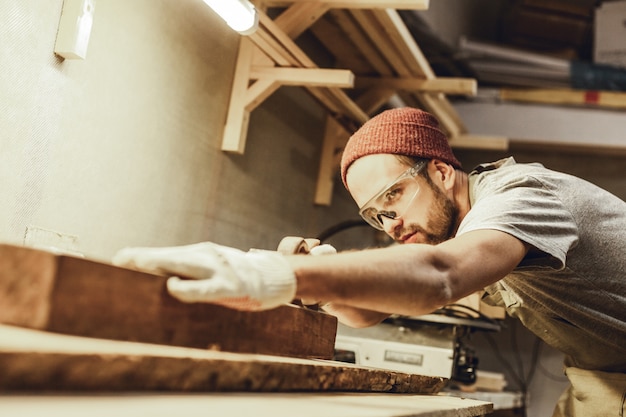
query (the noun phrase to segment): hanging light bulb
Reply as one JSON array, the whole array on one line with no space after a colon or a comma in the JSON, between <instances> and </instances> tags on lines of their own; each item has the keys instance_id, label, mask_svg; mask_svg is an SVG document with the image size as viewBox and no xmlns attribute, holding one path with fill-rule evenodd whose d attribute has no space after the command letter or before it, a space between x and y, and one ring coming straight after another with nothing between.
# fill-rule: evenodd
<instances>
[{"instance_id":1,"label":"hanging light bulb","mask_svg":"<svg viewBox=\"0 0 626 417\"><path fill-rule=\"evenodd\" d=\"M249 35L255 32L258 26L258 15L254 6L254 5L247 0L203 0L210 7L233 29L243 35Z\"/></svg>"}]
</instances>

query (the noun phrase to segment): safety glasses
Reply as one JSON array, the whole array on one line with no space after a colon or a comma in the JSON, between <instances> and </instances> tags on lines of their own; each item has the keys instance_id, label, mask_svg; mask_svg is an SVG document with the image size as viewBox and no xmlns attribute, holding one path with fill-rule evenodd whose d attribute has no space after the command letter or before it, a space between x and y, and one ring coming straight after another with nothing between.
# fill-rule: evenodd
<instances>
[{"instance_id":1,"label":"safety glasses","mask_svg":"<svg viewBox=\"0 0 626 417\"><path fill-rule=\"evenodd\" d=\"M392 220L400 218L406 211L416 197L420 189L416 177L427 165L428 161L421 161L404 172L390 184L386 186L377 194L361 207L359 211L360 216L370 225L379 230L384 230L383 218L393 219Z\"/></svg>"}]
</instances>

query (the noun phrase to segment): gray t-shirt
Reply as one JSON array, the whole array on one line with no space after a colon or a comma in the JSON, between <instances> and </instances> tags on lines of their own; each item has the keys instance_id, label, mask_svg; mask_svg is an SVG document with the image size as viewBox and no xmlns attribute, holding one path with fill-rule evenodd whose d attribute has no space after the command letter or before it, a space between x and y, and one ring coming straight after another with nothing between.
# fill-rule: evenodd
<instances>
[{"instance_id":1,"label":"gray t-shirt","mask_svg":"<svg viewBox=\"0 0 626 417\"><path fill-rule=\"evenodd\" d=\"M518 164L510 157L491 164L483 164L470 173L470 191L471 209L460 225L457 235L480 229L493 229L505 232L529 244L532 248L525 258L511 274L486 288L485 302L506 307L508 314L521 320L526 327L547 343L566 354L566 365L587 369L617 372L626 372L626 203L610 193L580 178L546 169L541 164Z\"/></svg>"}]
</instances>

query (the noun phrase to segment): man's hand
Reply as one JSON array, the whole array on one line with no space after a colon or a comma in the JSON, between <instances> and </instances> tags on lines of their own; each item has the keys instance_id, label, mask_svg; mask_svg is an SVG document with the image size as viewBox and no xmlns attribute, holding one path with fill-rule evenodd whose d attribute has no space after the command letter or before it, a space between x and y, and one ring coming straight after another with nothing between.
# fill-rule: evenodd
<instances>
[{"instance_id":1,"label":"man's hand","mask_svg":"<svg viewBox=\"0 0 626 417\"><path fill-rule=\"evenodd\" d=\"M207 242L183 246L154 248L126 248L118 252L113 259L113 264L155 274L172 276L167 280L167 289L172 296L184 302L209 302L240 310L252 311L270 309L289 302L294 298L296 290L295 274L283 256L279 252L252 249L248 252Z\"/></svg>"},{"instance_id":2,"label":"man's hand","mask_svg":"<svg viewBox=\"0 0 626 417\"><path fill-rule=\"evenodd\" d=\"M314 247L310 249L309 254L314 256L335 254L338 252L337 251L332 245L328 244L323 244Z\"/></svg>"}]
</instances>

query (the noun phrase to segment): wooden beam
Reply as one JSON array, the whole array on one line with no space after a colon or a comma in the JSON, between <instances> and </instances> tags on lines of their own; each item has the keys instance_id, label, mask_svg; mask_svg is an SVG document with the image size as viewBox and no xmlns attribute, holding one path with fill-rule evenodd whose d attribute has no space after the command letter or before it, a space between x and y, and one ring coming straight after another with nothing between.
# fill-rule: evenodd
<instances>
[{"instance_id":1,"label":"wooden beam","mask_svg":"<svg viewBox=\"0 0 626 417\"><path fill-rule=\"evenodd\" d=\"M391 42L396 48L386 48L386 54L391 58L394 69L400 76L409 76L427 79L437 79L435 74L420 48L399 15L395 10L389 9L385 10L375 10L362 13L370 13L375 19L376 23L373 28L379 27L386 35L385 37L379 36L375 38L377 42L384 42L378 47L382 48ZM421 106L435 115L439 120L444 130L452 137L467 133L466 128L455 110L448 101L444 94L427 92L411 93ZM407 100L403 97L409 103L415 100ZM371 22L372 18L367 20Z\"/></svg>"},{"instance_id":2,"label":"wooden beam","mask_svg":"<svg viewBox=\"0 0 626 417\"><path fill-rule=\"evenodd\" d=\"M230 98L230 99L222 141L221 150L228 152L232 152L241 154L244 152L249 118L249 113L246 109L246 97L249 81L249 74L253 53L253 45L249 38L241 37Z\"/></svg>"},{"instance_id":3,"label":"wooden beam","mask_svg":"<svg viewBox=\"0 0 626 417\"><path fill-rule=\"evenodd\" d=\"M474 96L477 94L477 80L468 78L439 77L432 79L428 79L413 77L357 77L355 81L355 88L368 88L375 87L418 92L441 92L447 94Z\"/></svg>"},{"instance_id":4,"label":"wooden beam","mask_svg":"<svg viewBox=\"0 0 626 417\"><path fill-rule=\"evenodd\" d=\"M509 149L509 138L498 136L486 136L463 134L458 136L450 138L449 142L452 148L463 148L505 151Z\"/></svg>"},{"instance_id":5,"label":"wooden beam","mask_svg":"<svg viewBox=\"0 0 626 417\"><path fill-rule=\"evenodd\" d=\"M579 105L620 109L626 109L626 93L622 92L604 91L596 91L565 89L518 89L504 88L499 90L498 95L501 100L548 104L569 105Z\"/></svg>"},{"instance_id":6,"label":"wooden beam","mask_svg":"<svg viewBox=\"0 0 626 417\"><path fill-rule=\"evenodd\" d=\"M429 6L429 0L322 0L324 1L316 1L326 7L333 8L362 9L383 9L388 8L406 10L427 10ZM312 0L264 0L263 5L270 7L287 7L294 4L305 3L310 3Z\"/></svg>"},{"instance_id":7,"label":"wooden beam","mask_svg":"<svg viewBox=\"0 0 626 417\"><path fill-rule=\"evenodd\" d=\"M335 17L335 13L342 10L328 12L324 19L320 19L315 25L310 28L311 32L334 57L338 68L348 68L352 70L357 74L372 74L376 72L372 65L361 51L350 42L346 41L349 37L345 30L340 25Z\"/></svg>"},{"instance_id":8,"label":"wooden beam","mask_svg":"<svg viewBox=\"0 0 626 417\"><path fill-rule=\"evenodd\" d=\"M547 139L537 140L520 139L510 138L510 150L519 151L556 152L561 153L567 153L575 155L586 155L616 157L626 157L626 147L617 145L599 144L586 144L558 141Z\"/></svg>"},{"instance_id":9,"label":"wooden beam","mask_svg":"<svg viewBox=\"0 0 626 417\"><path fill-rule=\"evenodd\" d=\"M261 29L250 37L254 42L258 41L257 46L262 49L268 46L270 47L268 54L271 58L275 56L282 61L276 63L282 66L292 66L304 68L318 68L316 64L300 49L292 39L288 36L264 13L258 11ZM304 87L332 113L339 116L344 115L361 123L367 120L368 116L340 89L331 87L327 88L309 87ZM283 62L288 62L288 64L283 64Z\"/></svg>"},{"instance_id":10,"label":"wooden beam","mask_svg":"<svg viewBox=\"0 0 626 417\"><path fill-rule=\"evenodd\" d=\"M465 136L468 130L444 94L476 95L476 80L460 78L437 78L421 50L396 9L427 9L428 0L401 0L397 1L369 0L268 0L262 2L259 31L249 37L266 59L257 60L247 75L248 81L257 80L246 89L243 98L244 110L248 112L255 108L281 85L301 85L327 109L334 122L327 121L315 199L316 204L330 204L333 177L338 153L351 133L369 119L369 115L397 92L408 105L425 108L437 117L448 136L456 139L457 146L469 146L473 143L491 149L504 146L497 140L477 142ZM292 40L308 28L328 47L343 67L345 63L348 70L321 70ZM365 89L370 111L352 99L340 88L355 87L352 71L368 75L356 79L356 88ZM264 13L265 7L287 7L274 21ZM329 28L334 36L327 34ZM327 19L320 19L326 13ZM268 65L267 59L274 63ZM350 67L352 61L358 62ZM374 72L379 76L370 76Z\"/></svg>"},{"instance_id":11,"label":"wooden beam","mask_svg":"<svg viewBox=\"0 0 626 417\"><path fill-rule=\"evenodd\" d=\"M421 76L427 79L435 78L435 74L419 46L396 10L386 9L388 10L375 10L370 12L379 23L384 32L387 36L387 42L396 46L400 58L402 59L410 74L414 76Z\"/></svg>"},{"instance_id":12,"label":"wooden beam","mask_svg":"<svg viewBox=\"0 0 626 417\"><path fill-rule=\"evenodd\" d=\"M364 32L376 47L378 53L389 65L393 70L395 75L404 76L408 76L412 75L406 65L404 59L399 52L395 43L389 41L388 34L384 33L389 29L383 27L382 23L378 21L372 11L368 10L351 10L350 13L362 28Z\"/></svg>"},{"instance_id":13,"label":"wooden beam","mask_svg":"<svg viewBox=\"0 0 626 417\"><path fill-rule=\"evenodd\" d=\"M327 117L323 141L315 193L314 200L314 204L328 206L331 204L335 177L339 163L340 153L348 139L353 132L347 130L331 117ZM367 114L371 114L383 105L395 93L394 90L384 89L370 89L357 98L356 102Z\"/></svg>"},{"instance_id":14,"label":"wooden beam","mask_svg":"<svg viewBox=\"0 0 626 417\"><path fill-rule=\"evenodd\" d=\"M245 110L250 113L279 88L280 88L281 84L275 80L271 79L260 79L253 83L247 91L245 101Z\"/></svg>"},{"instance_id":15,"label":"wooden beam","mask_svg":"<svg viewBox=\"0 0 626 417\"><path fill-rule=\"evenodd\" d=\"M268 16L264 13L258 12L261 28L260 32L265 33L270 37L272 37L278 47L285 56L292 56L294 59L293 64L297 64L297 66L311 68L317 67L317 65L309 58L305 52L301 50L293 40Z\"/></svg>"},{"instance_id":16,"label":"wooden beam","mask_svg":"<svg viewBox=\"0 0 626 417\"><path fill-rule=\"evenodd\" d=\"M315 1L310 1L308 2L294 3L276 18L274 20L277 26L287 34L290 38L295 39L312 25L329 10L328 5Z\"/></svg>"},{"instance_id":17,"label":"wooden beam","mask_svg":"<svg viewBox=\"0 0 626 417\"><path fill-rule=\"evenodd\" d=\"M250 79L270 79L283 85L298 86L319 86L351 88L354 86L354 75L350 70L330 69L306 68L253 67L250 72Z\"/></svg>"},{"instance_id":18,"label":"wooden beam","mask_svg":"<svg viewBox=\"0 0 626 417\"><path fill-rule=\"evenodd\" d=\"M262 28L248 37L250 38L259 49L265 53L270 58L274 61L276 65L290 67L302 67L301 63L286 50L277 40L272 37L272 35Z\"/></svg>"},{"instance_id":19,"label":"wooden beam","mask_svg":"<svg viewBox=\"0 0 626 417\"><path fill-rule=\"evenodd\" d=\"M392 68L380 53L376 46L371 40L366 31L359 25L350 12L343 10L334 10L330 12L331 16L344 33L348 40L350 40L352 49L355 47L364 56L375 71L381 74L388 75L393 75ZM337 39L330 39L330 43L338 43Z\"/></svg>"},{"instance_id":20,"label":"wooden beam","mask_svg":"<svg viewBox=\"0 0 626 417\"><path fill-rule=\"evenodd\" d=\"M0 323L78 336L226 351L298 357L313 357L329 359L333 358L337 319L327 314L290 305L281 306L275 309L257 312L245 312L205 303L183 303L170 296L166 289L167 277L148 274L82 258L58 255L46 251L0 244Z\"/></svg>"},{"instance_id":21,"label":"wooden beam","mask_svg":"<svg viewBox=\"0 0 626 417\"><path fill-rule=\"evenodd\" d=\"M336 143L350 134L342 128L336 120L329 116L327 116L323 140L315 194L314 199L314 203L320 205L330 205L334 186L335 168L334 157L336 149Z\"/></svg>"},{"instance_id":22,"label":"wooden beam","mask_svg":"<svg viewBox=\"0 0 626 417\"><path fill-rule=\"evenodd\" d=\"M467 131L458 114L451 105L442 93L418 93L413 95L423 104L424 108L436 116L443 130L447 133L449 137L455 137L467 133Z\"/></svg>"}]
</instances>

